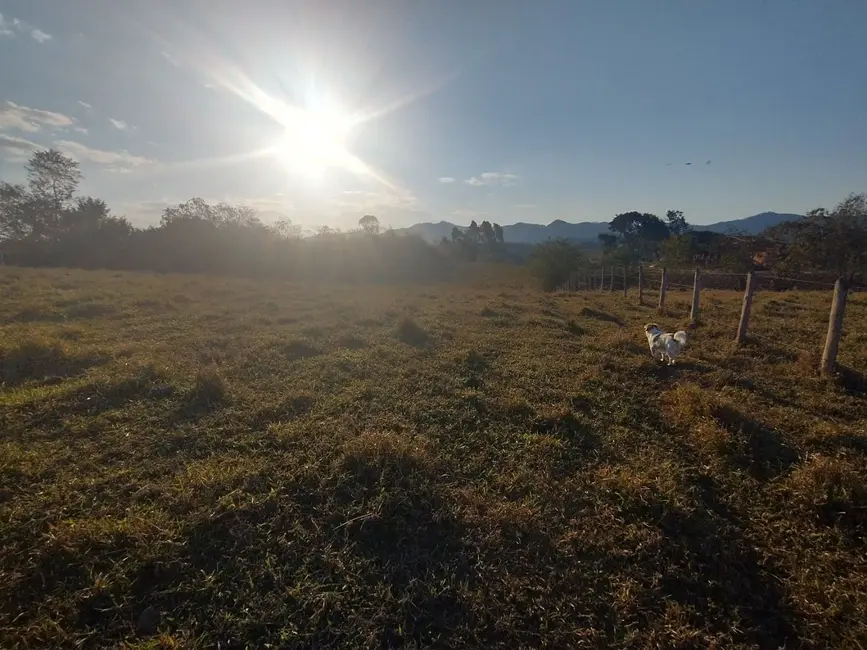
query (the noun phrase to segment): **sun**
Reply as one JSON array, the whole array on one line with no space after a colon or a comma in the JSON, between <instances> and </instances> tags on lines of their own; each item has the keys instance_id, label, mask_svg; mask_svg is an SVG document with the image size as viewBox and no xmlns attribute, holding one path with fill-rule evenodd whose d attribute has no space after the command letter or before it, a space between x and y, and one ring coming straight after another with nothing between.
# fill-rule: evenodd
<instances>
[{"instance_id":1,"label":"sun","mask_svg":"<svg viewBox=\"0 0 867 650\"><path fill-rule=\"evenodd\" d=\"M353 118L333 108L315 109L293 108L284 112L280 121L285 130L273 148L274 155L295 172L314 178L321 178L329 169L336 168L346 169L355 173L363 173L365 165L348 150L348 141L358 123Z\"/></svg>"}]
</instances>

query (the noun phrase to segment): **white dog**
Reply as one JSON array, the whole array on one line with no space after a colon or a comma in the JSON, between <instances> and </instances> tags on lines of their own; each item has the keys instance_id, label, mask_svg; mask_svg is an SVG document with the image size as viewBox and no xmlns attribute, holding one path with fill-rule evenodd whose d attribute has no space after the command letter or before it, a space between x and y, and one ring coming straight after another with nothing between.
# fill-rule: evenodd
<instances>
[{"instance_id":1,"label":"white dog","mask_svg":"<svg viewBox=\"0 0 867 650\"><path fill-rule=\"evenodd\" d=\"M685 347L687 343L687 335L685 331L678 331L673 334L669 333L663 333L656 323L646 324L644 329L652 356L656 360L663 361L667 361L667 365L674 365L675 359Z\"/></svg>"}]
</instances>

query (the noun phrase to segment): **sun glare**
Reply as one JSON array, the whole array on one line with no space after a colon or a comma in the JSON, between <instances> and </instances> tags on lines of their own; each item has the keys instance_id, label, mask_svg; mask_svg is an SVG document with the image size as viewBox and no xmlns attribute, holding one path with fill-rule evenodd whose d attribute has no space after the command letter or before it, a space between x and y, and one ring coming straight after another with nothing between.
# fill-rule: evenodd
<instances>
[{"instance_id":1,"label":"sun glare","mask_svg":"<svg viewBox=\"0 0 867 650\"><path fill-rule=\"evenodd\" d=\"M274 148L275 156L293 170L314 178L320 178L330 168L341 168L357 173L364 173L365 165L348 151L348 140L356 123L353 119L333 109L320 110L302 109L292 109L290 114L282 121L285 131Z\"/></svg>"},{"instance_id":2,"label":"sun glare","mask_svg":"<svg viewBox=\"0 0 867 650\"><path fill-rule=\"evenodd\" d=\"M320 182L327 171L337 169L348 172L356 176L372 179L392 189L396 187L393 180L352 153L350 149L351 136L362 124L381 117L415 100L417 96L408 97L385 108L364 113L344 111L328 97L315 91L307 93L307 101L300 105L290 103L268 94L254 82L236 65L225 61L220 70L203 66L204 71L215 85L232 93L255 107L274 121L283 130L271 144L253 154L271 156L294 175L303 176L314 182Z\"/></svg>"}]
</instances>

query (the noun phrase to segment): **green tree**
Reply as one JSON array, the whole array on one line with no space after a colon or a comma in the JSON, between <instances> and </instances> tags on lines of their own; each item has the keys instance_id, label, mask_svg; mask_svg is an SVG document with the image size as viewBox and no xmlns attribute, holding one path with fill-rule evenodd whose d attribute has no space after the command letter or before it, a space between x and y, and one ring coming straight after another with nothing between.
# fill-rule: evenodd
<instances>
[{"instance_id":1,"label":"green tree","mask_svg":"<svg viewBox=\"0 0 867 650\"><path fill-rule=\"evenodd\" d=\"M609 224L609 230L618 236L618 249L617 257L625 263L631 263L654 259L658 258L661 243L671 235L668 228L660 218L652 214L633 211L616 215Z\"/></svg>"},{"instance_id":2,"label":"green tree","mask_svg":"<svg viewBox=\"0 0 867 650\"><path fill-rule=\"evenodd\" d=\"M850 194L832 210L821 208L813 210L797 221L785 222L767 230L765 234L770 238L781 242L779 268L792 272L823 270L839 275L867 274L867 194Z\"/></svg>"},{"instance_id":3,"label":"green tree","mask_svg":"<svg viewBox=\"0 0 867 650\"><path fill-rule=\"evenodd\" d=\"M0 240L24 241L30 238L37 220L36 207L25 187L19 184L11 184L3 181L0 185Z\"/></svg>"},{"instance_id":4,"label":"green tree","mask_svg":"<svg viewBox=\"0 0 867 650\"><path fill-rule=\"evenodd\" d=\"M492 247L496 242L496 235L491 222L484 220L481 224L479 229L482 242L489 247Z\"/></svg>"},{"instance_id":5,"label":"green tree","mask_svg":"<svg viewBox=\"0 0 867 650\"><path fill-rule=\"evenodd\" d=\"M55 150L41 150L33 153L26 165L27 186L0 183L0 237L19 241L54 241L59 235L64 213L69 207L81 177L77 162Z\"/></svg>"},{"instance_id":6,"label":"green tree","mask_svg":"<svg viewBox=\"0 0 867 650\"><path fill-rule=\"evenodd\" d=\"M380 221L373 215L368 214L363 216L358 222L363 231L374 236L380 232Z\"/></svg>"},{"instance_id":7,"label":"green tree","mask_svg":"<svg viewBox=\"0 0 867 650\"><path fill-rule=\"evenodd\" d=\"M660 244L660 259L671 265L680 264L691 264L696 254L695 239L690 232L686 234L672 236Z\"/></svg>"},{"instance_id":8,"label":"green tree","mask_svg":"<svg viewBox=\"0 0 867 650\"><path fill-rule=\"evenodd\" d=\"M666 219L668 230L674 237L682 235L690 230L690 226L686 220L682 211L676 210L668 210L666 214Z\"/></svg>"},{"instance_id":9,"label":"green tree","mask_svg":"<svg viewBox=\"0 0 867 650\"><path fill-rule=\"evenodd\" d=\"M273 233L281 240L285 240L298 239L301 234L301 230L299 226L293 224L290 219L284 217L275 221L270 228Z\"/></svg>"},{"instance_id":10,"label":"green tree","mask_svg":"<svg viewBox=\"0 0 867 650\"><path fill-rule=\"evenodd\" d=\"M25 167L27 174L29 192L34 205L31 215L34 219L31 235L34 239L49 239L55 237L63 212L70 204L81 178L81 174L78 162L53 149L34 152Z\"/></svg>"},{"instance_id":11,"label":"green tree","mask_svg":"<svg viewBox=\"0 0 867 650\"><path fill-rule=\"evenodd\" d=\"M216 225L219 221L218 215L212 207L202 198L196 197L174 206L170 206L165 208L161 217L161 226L167 226L175 222L187 220L208 222Z\"/></svg>"},{"instance_id":12,"label":"green tree","mask_svg":"<svg viewBox=\"0 0 867 650\"><path fill-rule=\"evenodd\" d=\"M597 236L599 240L604 252L609 252L614 250L618 245L619 240L617 236L607 233L602 233Z\"/></svg>"}]
</instances>

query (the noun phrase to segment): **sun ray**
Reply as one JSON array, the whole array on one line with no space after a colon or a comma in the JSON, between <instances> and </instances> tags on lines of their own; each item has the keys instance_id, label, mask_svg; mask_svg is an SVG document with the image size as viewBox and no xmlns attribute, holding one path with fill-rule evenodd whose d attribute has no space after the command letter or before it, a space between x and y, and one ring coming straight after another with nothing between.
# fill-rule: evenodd
<instances>
[{"instance_id":1,"label":"sun ray","mask_svg":"<svg viewBox=\"0 0 867 650\"><path fill-rule=\"evenodd\" d=\"M354 132L366 123L383 118L438 91L457 77L460 71L449 73L380 107L342 112L324 95L309 88L302 102L283 100L267 92L235 61L226 55L226 51L199 27L194 27L170 11L161 12L164 25L160 29L150 26L151 20L138 19L135 15L117 9L119 15L135 23L157 43L162 51L171 52L174 65L194 71L207 80L209 87L230 93L269 117L282 130L272 145L253 152L220 158L177 163L181 166L193 166L245 160L262 156L271 156L295 172L315 179L331 168L344 170L360 178L369 179L394 191L403 191L401 182L351 152L349 141ZM169 24L177 36L169 39L163 32Z\"/></svg>"}]
</instances>

